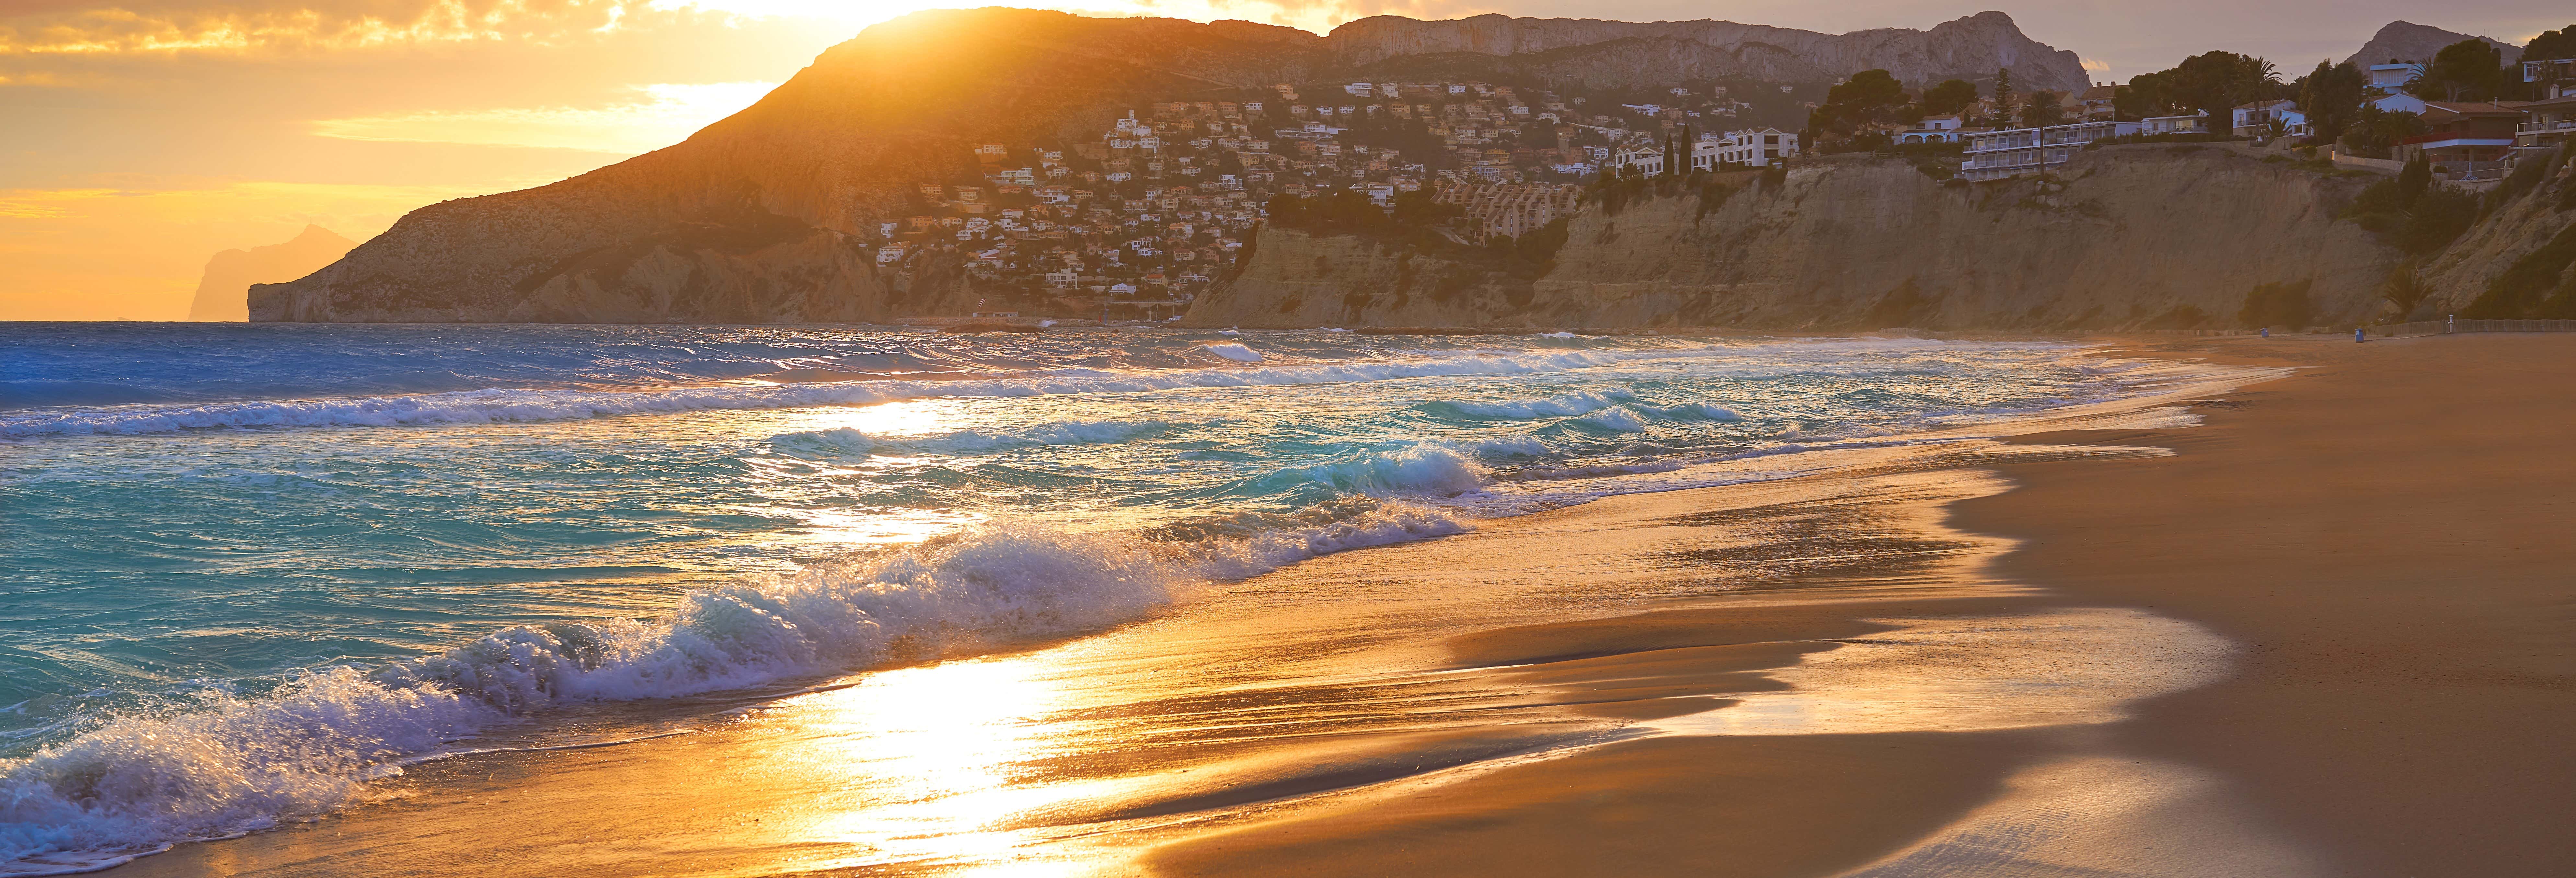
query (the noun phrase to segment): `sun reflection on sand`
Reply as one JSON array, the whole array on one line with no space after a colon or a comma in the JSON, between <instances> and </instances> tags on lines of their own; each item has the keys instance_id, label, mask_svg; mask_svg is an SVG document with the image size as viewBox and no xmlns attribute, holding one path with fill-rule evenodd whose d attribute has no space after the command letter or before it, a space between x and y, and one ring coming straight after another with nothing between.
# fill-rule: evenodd
<instances>
[{"instance_id":1,"label":"sun reflection on sand","mask_svg":"<svg viewBox=\"0 0 2576 878\"><path fill-rule=\"evenodd\" d=\"M855 850L822 868L901 863L973 864L978 874L1059 875L1058 864L1010 861L1013 851L1036 839L1036 831L1009 825L1013 817L1044 811L1096 786L1032 782L1042 771L1031 764L1080 745L1067 739L1066 723L1045 718L1073 706L1066 675L1042 653L954 662L876 673L857 685L802 700L794 745L777 754L845 795L793 834L809 842L852 846Z\"/></svg>"}]
</instances>

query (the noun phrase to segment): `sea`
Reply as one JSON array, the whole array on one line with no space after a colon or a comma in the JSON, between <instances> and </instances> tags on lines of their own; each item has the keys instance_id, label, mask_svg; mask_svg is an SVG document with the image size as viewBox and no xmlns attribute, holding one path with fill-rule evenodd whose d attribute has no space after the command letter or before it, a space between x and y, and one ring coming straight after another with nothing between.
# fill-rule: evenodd
<instances>
[{"instance_id":1,"label":"sea","mask_svg":"<svg viewBox=\"0 0 2576 878\"><path fill-rule=\"evenodd\" d=\"M1836 465L1825 451L1955 441L1982 426L2154 392L2171 374L2067 342L1567 334L1432 335L1131 328L960 335L881 327L445 326L1 323L0 330L0 711L0 875L74 872L185 842L265 830L348 807L406 767L459 753L604 744L684 726L689 717L870 672L1104 633L1301 559L1447 535L1614 495L1800 476ZM652 722L602 722L624 710Z\"/></svg>"}]
</instances>

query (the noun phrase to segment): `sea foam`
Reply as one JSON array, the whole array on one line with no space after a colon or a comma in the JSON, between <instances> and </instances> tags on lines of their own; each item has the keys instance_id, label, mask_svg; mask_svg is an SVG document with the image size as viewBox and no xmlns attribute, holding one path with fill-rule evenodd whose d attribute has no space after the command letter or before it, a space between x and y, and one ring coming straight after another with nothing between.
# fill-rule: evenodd
<instances>
[{"instance_id":1,"label":"sea foam","mask_svg":"<svg viewBox=\"0 0 2576 878\"><path fill-rule=\"evenodd\" d=\"M953 381L878 380L743 387L702 387L644 391L525 390L494 389L425 395L352 399L259 401L176 407L128 408L65 412L33 411L0 416L0 438L101 434L135 435L222 428L341 427L556 421L636 414L868 404L903 399L942 397L1016 397L1086 393L1133 393L1177 389L1319 384L1446 376L1528 374L1571 370L1621 362L1622 352L1560 351L1503 355L1468 352L1409 358L1257 367L1110 373L1089 370Z\"/></svg>"},{"instance_id":2,"label":"sea foam","mask_svg":"<svg viewBox=\"0 0 2576 878\"><path fill-rule=\"evenodd\" d=\"M343 666L307 672L262 697L211 696L189 709L123 717L23 759L0 760L0 875L94 870L175 842L231 836L314 816L366 799L372 782L520 715L568 703L636 700L766 688L884 665L981 652L1044 637L1095 631L1145 616L1206 581L1247 577L1326 553L1456 533L1471 526L1449 512L1401 503L1371 503L1351 514L1313 516L1301 526L1181 543L1024 525L990 524L900 550L846 557L799 571L686 592L664 618L509 626L443 652L368 670Z\"/></svg>"}]
</instances>

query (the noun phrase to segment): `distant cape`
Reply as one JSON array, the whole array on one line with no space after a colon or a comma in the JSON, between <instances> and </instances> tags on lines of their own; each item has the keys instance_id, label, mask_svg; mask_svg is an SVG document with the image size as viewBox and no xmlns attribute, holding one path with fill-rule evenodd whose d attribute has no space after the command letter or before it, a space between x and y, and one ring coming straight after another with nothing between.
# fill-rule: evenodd
<instances>
[{"instance_id":1,"label":"distant cape","mask_svg":"<svg viewBox=\"0 0 2576 878\"><path fill-rule=\"evenodd\" d=\"M198 286L187 319L193 321L244 321L248 320L247 293L250 285L297 280L335 261L355 247L356 243L317 225L309 225L293 239L280 244L218 252L209 260Z\"/></svg>"}]
</instances>

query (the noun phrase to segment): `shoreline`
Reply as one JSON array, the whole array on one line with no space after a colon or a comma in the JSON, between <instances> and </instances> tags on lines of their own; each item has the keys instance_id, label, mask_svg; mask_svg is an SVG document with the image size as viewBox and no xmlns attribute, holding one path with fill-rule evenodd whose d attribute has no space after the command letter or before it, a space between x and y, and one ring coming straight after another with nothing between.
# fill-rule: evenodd
<instances>
[{"instance_id":1,"label":"shoreline","mask_svg":"<svg viewBox=\"0 0 2576 878\"><path fill-rule=\"evenodd\" d=\"M1615 497L1556 512L1488 521L1489 533L1335 555L1242 583L1245 591L1328 602L1376 592L1407 607L1401 614L1380 613L1339 628L1390 628L1403 634L1349 647L1375 658L1353 667L1345 657L1320 664L1284 654L1272 657L1282 668L1248 681L1140 680L1137 686L1101 686L1120 712L1175 699L1231 715L1230 692L1246 687L1281 692L1282 705L1259 708L1263 722L1317 727L1318 742L1239 740L1220 732L1212 742L1188 729L1123 728L1119 737L1179 736L1177 755L1122 757L1114 744L1079 742L1077 756L1051 755L1045 759L1134 764L1136 759L1179 759L1213 775L1209 781L1138 779L1127 764L1104 777L1084 776L1083 784L1138 787L1102 795L1081 793L1031 809L1031 843L1039 844L1058 827L1084 826L1135 840L1184 836L1198 828L1163 830L1155 822L1176 819L1189 826L1233 824L1279 805L1420 779L1417 774L1476 769L1646 732L1636 724L1704 709L1730 694L1780 688L1760 672L1797 662L1801 654L1838 645L1822 638L1859 636L1892 628L1845 618L1841 606L1790 612L1788 627L1766 636L1767 646L1728 651L1716 673L1694 659L1655 673L1667 682L1556 696L1533 696L1567 681L1513 670L1527 654L1526 634L1509 635L1474 662L1443 654L1458 635L1556 619L1563 612L1532 612L1503 602L1476 576L1426 584L1442 596L1437 600L1385 593L1379 574L1386 565L1467 572L1486 560L1476 544L1516 545L1517 533L1548 531L1543 541L1568 553L1587 553L1603 575L1638 583L1624 594L1588 600L1607 608L1670 600L1668 576L1644 562L1678 533L1740 530L1743 521L1711 521L1652 533L1638 541L1606 543L1585 536L1604 520L1674 506L1702 506L1705 493L1682 489ZM421 839L415 827L444 825L459 833L479 833L498 820L475 803L492 798L541 801L545 813L572 813L597 804L564 797L564 790L615 790L671 803L655 810L697 813L744 808L786 819L807 820L818 796L814 778L748 768L725 785L732 795L709 800L700 790L676 789L643 766L784 760L797 756L756 738L798 725L757 717L736 727L572 755L515 753L442 760L382 793L392 804L355 809L320 823L213 845L196 845L128 867L126 874L186 873L214 868L203 854L223 850L223 859L256 870L294 870L295 851L317 846L363 861L376 850L343 848L342 835ZM872 674L848 688L765 706L754 714L804 715L869 711L868 702L897 696L868 691L869 681L970 671L977 666L1012 666L1041 678L1062 670L1050 664L1089 663L1084 681L1137 675L1137 665L1180 651L1169 664L1241 660L1278 642L1312 644L1368 640L1304 621L1265 619L1267 598L1253 597L1253 611L1148 624L1070 643L923 668L903 668ZM1826 451L1834 475L1780 479L1777 473L1747 472L1758 480L1731 486L1729 504L1769 497L1776 508L1819 492L1846 491L1836 501L1856 509L1844 523L1799 537L1803 545L1839 546L1870 526L1896 527L1913 539L1941 530L1921 513L1895 523L1868 524L1890 516L1885 498L1847 493L1881 475L1946 471L1954 467L1929 460L1981 442L1971 441ZM2121 401L2056 409L2042 420L2089 423L2105 415L2127 423L2192 389L2191 382L2171 383ZM730 838L737 831L634 817L655 828L636 830L656 843L689 847L722 841L758 848L776 840ZM1396 698L1393 708L1357 710L1336 707L1349 684L1425 693L1419 704ZM1521 552L1532 559L1515 589L1566 598L1556 581L1561 565L1544 553ZM518 851L554 868L595 867L597 862L558 853L532 839ZM1690 562L1712 570L1712 583L1744 576L1739 559L1707 558ZM1980 586L1933 603L1960 607L1994 603L1993 589ZM1206 637L1172 630L1183 621L1234 631L1215 646L1192 642ZM1098 732L1077 723L1042 734L1075 740ZM1931 476L1940 497L1970 489L1949 476ZM1588 662L1590 680L1624 665L1611 660ZM1745 537L1749 546L1787 546L1788 536ZM836 723L841 733L867 739L871 724ZM869 799L840 807L884 812L890 803ZM1882 564L1873 549L1853 557L1863 567ZM2031 451L2041 454L2130 453L2114 450ZM880 777L870 784L899 789L904 781ZM1014 723L1044 723L1049 717L1017 715ZM1792 559L1774 562L1802 570L1814 563ZM901 726L903 717L880 717L871 723ZM1489 729L1488 716L1517 717ZM853 746L810 739L806 747ZM307 860L312 875L335 871ZM1907 600L1934 600L1917 588ZM692 869L723 869L720 859ZM1611 609L1589 609L1575 615L1602 615ZM1336 683L1356 678L1378 680L1367 684ZM548 791L528 787L542 776ZM1448 559L1422 565L1425 554ZM910 843L880 839L901 849Z\"/></svg>"},{"instance_id":2,"label":"shoreline","mask_svg":"<svg viewBox=\"0 0 2576 878\"><path fill-rule=\"evenodd\" d=\"M415 781L435 789L306 825L143 859L115 874L357 874L479 835L491 863L586 869L648 855L658 871L733 875L825 870L951 872L1010 862L1108 874L1408 869L1537 873L1587 869L1755 874L1915 873L1936 867L2034 873L2060 867L2257 874L2379 872L2386 863L2291 815L2316 803L2245 765L2244 742L2169 728L2171 714L2221 710L2265 648L2250 623L2130 582L2084 579L2165 562L2172 549L2114 543L2141 556L2068 553L2069 535L2117 525L2139 502L2102 502L2095 483L2142 478L2148 491L2178 462L2242 453L2241 420L2313 385L2277 381L2229 393L2201 427L2043 431L1977 454L1762 483L1614 497L1453 537L1329 556L1246 582L1249 602L1277 604L1321 583L1350 606L1291 621L1225 617L1213 633L1163 620L1064 645L876 675L888 679L787 700L726 729L574 754L502 754L429 766ZM819 782L808 751L888 741L847 718L881 713L906 683L1010 674L1027 702L980 692L978 724L927 730L971 737L1019 729L985 752L927 747L934 776L971 764L992 791L950 790L928 816L869 797L868 781ZM2067 643L2228 640L2181 651L2226 654L2228 672L2143 681L2079 674L2075 719L1923 723L1937 708L1994 699L1952 683L2062 670L2078 652L2033 648L2034 635ZM2255 344L2157 341L2126 349L2167 359L2198 355L2327 375L2393 351L2278 340ZM1848 692L1907 707L1894 722L1790 733L1741 725L1781 714L1853 721L1811 696ZM1838 484L1869 520L1797 532ZM1589 603L1515 625L1510 595ZM2544 864L2564 854L2496 829L2489 843ZM1882 685L1916 662L1944 670L1927 693ZM1214 658L1281 665L1265 676L1189 667ZM2301 746L2294 722L2249 732L2274 748ZM2163 510L2163 527L2214 526L2220 517ZM508 830L520 808L564 818L529 831ZM1828 549L1792 558L1746 550L1774 544ZM1959 480L1974 472L2001 472L2013 489ZM2486 807L2528 810L2557 789ZM2544 691L2530 706L2566 710L2562 672L2555 701ZM2447 790L2466 802L2484 779L2467 776ZM859 757L902 770L918 753ZM1371 630L1390 618L1410 626L1400 638ZM1676 593L1675 575L1715 577ZM686 779L667 776L674 764L706 765ZM2364 735L2337 752L2372 752ZM620 814L581 814L616 799ZM1743 573L1791 569L1775 582ZM1017 815L985 827L980 813Z\"/></svg>"},{"instance_id":3,"label":"shoreline","mask_svg":"<svg viewBox=\"0 0 2576 878\"><path fill-rule=\"evenodd\" d=\"M2228 407L2208 409L2203 429L2103 437L2175 448L2175 456L2071 466L2034 460L2000 467L2019 490L1957 504L1960 526L2023 540L1998 571L2089 601L2138 606L2203 625L2243 645L2228 679L2144 702L2138 720L2113 730L2143 752L2213 770L2270 825L2318 856L2336 874L2576 874L2576 837L2564 832L2576 798L2576 614L2567 565L2576 476L2566 457L2576 406L2562 390L2576 379L2576 336L2492 334L2373 339L2369 344L2154 343L2155 350L2302 367L2299 377L2233 393Z\"/></svg>"}]
</instances>

